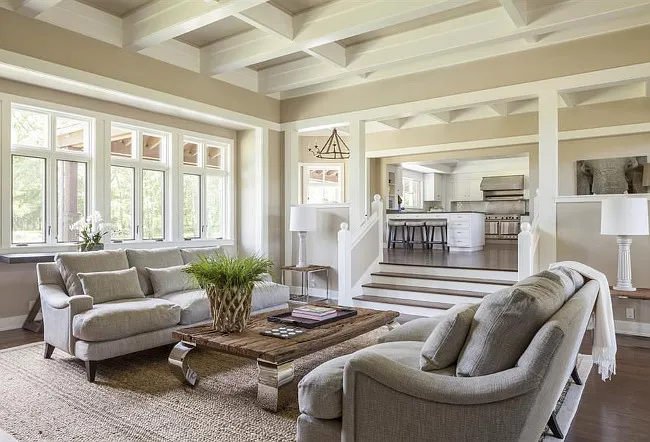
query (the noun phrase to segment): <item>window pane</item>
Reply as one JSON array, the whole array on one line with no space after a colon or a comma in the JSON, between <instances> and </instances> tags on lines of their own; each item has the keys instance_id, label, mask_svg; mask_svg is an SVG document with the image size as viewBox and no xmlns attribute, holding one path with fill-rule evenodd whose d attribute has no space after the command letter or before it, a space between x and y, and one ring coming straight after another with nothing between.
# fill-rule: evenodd
<instances>
[{"instance_id":1,"label":"window pane","mask_svg":"<svg viewBox=\"0 0 650 442\"><path fill-rule=\"evenodd\" d=\"M48 115L43 113L13 108L12 111L12 119L11 142L15 145L22 145L26 146L48 148Z\"/></svg>"},{"instance_id":2,"label":"window pane","mask_svg":"<svg viewBox=\"0 0 650 442\"><path fill-rule=\"evenodd\" d=\"M42 243L46 242L45 227L45 194L46 162L45 158L36 158L21 156L12 156L12 243L16 244L31 243Z\"/></svg>"},{"instance_id":3,"label":"window pane","mask_svg":"<svg viewBox=\"0 0 650 442\"><path fill-rule=\"evenodd\" d=\"M149 135L143 135L142 150L142 155L144 159L151 160L159 161L163 160L162 155L164 147L163 142L163 138L159 136Z\"/></svg>"},{"instance_id":4,"label":"window pane","mask_svg":"<svg viewBox=\"0 0 650 442\"><path fill-rule=\"evenodd\" d=\"M338 169L331 169L325 171L325 182L330 183L338 183L339 181L339 173Z\"/></svg>"},{"instance_id":5,"label":"window pane","mask_svg":"<svg viewBox=\"0 0 650 442\"><path fill-rule=\"evenodd\" d=\"M223 238L223 177L211 175L206 176L206 204L207 226L207 237L212 238Z\"/></svg>"},{"instance_id":6,"label":"window pane","mask_svg":"<svg viewBox=\"0 0 650 442\"><path fill-rule=\"evenodd\" d=\"M133 148L134 134L131 130L117 126L112 125L111 130L111 155L121 157L132 157L133 153Z\"/></svg>"},{"instance_id":7,"label":"window pane","mask_svg":"<svg viewBox=\"0 0 650 442\"><path fill-rule=\"evenodd\" d=\"M85 121L62 117L56 117L56 149L77 152L82 152L87 150L89 127L89 123Z\"/></svg>"},{"instance_id":8,"label":"window pane","mask_svg":"<svg viewBox=\"0 0 650 442\"><path fill-rule=\"evenodd\" d=\"M164 206L165 190L164 192L165 177L163 171L147 170L142 170L142 239L164 239Z\"/></svg>"},{"instance_id":9,"label":"window pane","mask_svg":"<svg viewBox=\"0 0 650 442\"><path fill-rule=\"evenodd\" d=\"M183 238L196 238L200 237L201 225L200 209L201 205L201 178L199 175L183 174L183 191L184 195L183 206Z\"/></svg>"},{"instance_id":10,"label":"window pane","mask_svg":"<svg viewBox=\"0 0 650 442\"><path fill-rule=\"evenodd\" d=\"M206 166L210 168L218 169L222 169L222 162L221 147L207 146L207 162Z\"/></svg>"},{"instance_id":11,"label":"window pane","mask_svg":"<svg viewBox=\"0 0 650 442\"><path fill-rule=\"evenodd\" d=\"M321 169L310 169L309 174L309 179L310 183L322 183L324 180L324 171Z\"/></svg>"},{"instance_id":12,"label":"window pane","mask_svg":"<svg viewBox=\"0 0 650 442\"><path fill-rule=\"evenodd\" d=\"M198 166L199 164L199 144L190 142L185 142L183 145L183 162L185 165Z\"/></svg>"},{"instance_id":13,"label":"window pane","mask_svg":"<svg viewBox=\"0 0 650 442\"><path fill-rule=\"evenodd\" d=\"M79 241L79 230L71 231L69 227L81 218L85 218L87 213L86 208L86 190L87 186L86 167L86 163L66 161L57 161L57 216L58 220L57 235L58 242L75 242Z\"/></svg>"},{"instance_id":14,"label":"window pane","mask_svg":"<svg viewBox=\"0 0 650 442\"><path fill-rule=\"evenodd\" d=\"M135 169L127 167L111 166L111 223L113 232L112 239L125 240L134 239L134 181Z\"/></svg>"}]
</instances>

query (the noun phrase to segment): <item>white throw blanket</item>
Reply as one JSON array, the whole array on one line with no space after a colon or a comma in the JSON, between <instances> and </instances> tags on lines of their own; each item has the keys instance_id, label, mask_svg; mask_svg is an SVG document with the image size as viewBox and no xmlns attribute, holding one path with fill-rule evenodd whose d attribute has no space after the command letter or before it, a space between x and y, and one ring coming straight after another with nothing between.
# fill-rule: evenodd
<instances>
[{"instance_id":1,"label":"white throw blanket","mask_svg":"<svg viewBox=\"0 0 650 442\"><path fill-rule=\"evenodd\" d=\"M594 364L598 365L598 371L603 381L611 378L611 376L616 374L616 357L617 347L614 320L611 297L608 281L604 274L588 266L578 262L568 261L554 263L550 265L549 269L564 267L572 269L583 275L586 278L596 280L599 284L599 292L596 301L592 354Z\"/></svg>"}]
</instances>

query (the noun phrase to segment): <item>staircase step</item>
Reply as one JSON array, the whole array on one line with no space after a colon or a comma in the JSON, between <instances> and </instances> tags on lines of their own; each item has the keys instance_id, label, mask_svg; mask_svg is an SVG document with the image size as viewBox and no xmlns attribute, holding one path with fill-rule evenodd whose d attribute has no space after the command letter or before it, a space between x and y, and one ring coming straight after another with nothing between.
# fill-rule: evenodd
<instances>
[{"instance_id":1,"label":"staircase step","mask_svg":"<svg viewBox=\"0 0 650 442\"><path fill-rule=\"evenodd\" d=\"M437 276L455 278L465 278L501 281L515 283L518 281L518 272L511 270L490 270L474 268L450 267L392 263L386 262L380 262L380 271L386 273L399 273L413 275Z\"/></svg>"},{"instance_id":2,"label":"staircase step","mask_svg":"<svg viewBox=\"0 0 650 442\"><path fill-rule=\"evenodd\" d=\"M438 302L407 300L399 298L382 297L378 296L364 295L353 297L353 300L358 301L380 303L397 305L442 310L447 310L455 306L453 304Z\"/></svg>"},{"instance_id":3,"label":"staircase step","mask_svg":"<svg viewBox=\"0 0 650 442\"><path fill-rule=\"evenodd\" d=\"M490 293L482 292L462 290L438 288L434 288L414 286L377 283L369 283L362 285L362 288L366 288L405 292L411 292L431 294L459 296L473 298L482 298Z\"/></svg>"},{"instance_id":4,"label":"staircase step","mask_svg":"<svg viewBox=\"0 0 650 442\"><path fill-rule=\"evenodd\" d=\"M515 281L508 281L504 279L492 279L472 278L468 278L460 276L429 275L420 275L412 273L382 272L371 273L371 276L383 276L391 278L424 279L430 281L439 281L460 282L481 284L500 285L510 286L515 284Z\"/></svg>"}]
</instances>

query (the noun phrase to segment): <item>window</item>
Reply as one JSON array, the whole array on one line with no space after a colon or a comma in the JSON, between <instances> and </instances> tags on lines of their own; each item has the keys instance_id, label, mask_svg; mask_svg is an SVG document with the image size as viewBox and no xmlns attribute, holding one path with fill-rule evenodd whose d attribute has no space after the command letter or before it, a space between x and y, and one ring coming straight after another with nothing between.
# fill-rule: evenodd
<instances>
[{"instance_id":1,"label":"window","mask_svg":"<svg viewBox=\"0 0 650 442\"><path fill-rule=\"evenodd\" d=\"M421 180L418 180L407 177L403 177L402 181L403 193L403 203L405 208L423 208L423 199L422 190L423 184Z\"/></svg>"},{"instance_id":2,"label":"window","mask_svg":"<svg viewBox=\"0 0 650 442\"><path fill-rule=\"evenodd\" d=\"M167 159L169 134L113 123L111 127L111 172L110 176L111 191L110 218L113 231L111 237L115 241L144 240L165 240L166 222L166 178L169 168Z\"/></svg>"},{"instance_id":3,"label":"window","mask_svg":"<svg viewBox=\"0 0 650 442\"><path fill-rule=\"evenodd\" d=\"M226 159L229 152L228 146L206 140L196 139L187 136L183 141L183 176L182 180L183 210L183 239L209 239L224 238L227 232L226 217L228 172Z\"/></svg>"},{"instance_id":4,"label":"window","mask_svg":"<svg viewBox=\"0 0 650 442\"><path fill-rule=\"evenodd\" d=\"M303 203L310 204L330 204L343 202L343 164L326 164L302 164L302 197Z\"/></svg>"},{"instance_id":5,"label":"window","mask_svg":"<svg viewBox=\"0 0 650 442\"><path fill-rule=\"evenodd\" d=\"M94 120L58 112L18 105L13 105L11 109L11 236L11 244L18 245L67 243L78 241L78 232L70 231L70 226L88 213L88 166L90 158L90 135Z\"/></svg>"}]
</instances>

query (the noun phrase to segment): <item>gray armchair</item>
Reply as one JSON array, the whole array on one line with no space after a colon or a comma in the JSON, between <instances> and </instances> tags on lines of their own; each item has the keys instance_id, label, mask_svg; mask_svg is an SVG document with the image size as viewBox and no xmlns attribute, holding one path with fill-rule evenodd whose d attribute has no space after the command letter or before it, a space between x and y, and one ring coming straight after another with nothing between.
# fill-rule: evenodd
<instances>
[{"instance_id":1,"label":"gray armchair","mask_svg":"<svg viewBox=\"0 0 650 442\"><path fill-rule=\"evenodd\" d=\"M555 315L543 325L513 368L492 375L473 377L455 377L455 366L434 372L427 372L419 370L419 355L423 342L439 321L433 318L415 320L387 334L379 344L327 362L308 374L299 384L299 403L301 414L298 420L297 441L370 441L377 442L402 440L417 441L535 441L539 439L574 368L579 347L598 292L598 284L592 280L572 296Z\"/></svg>"}]
</instances>

